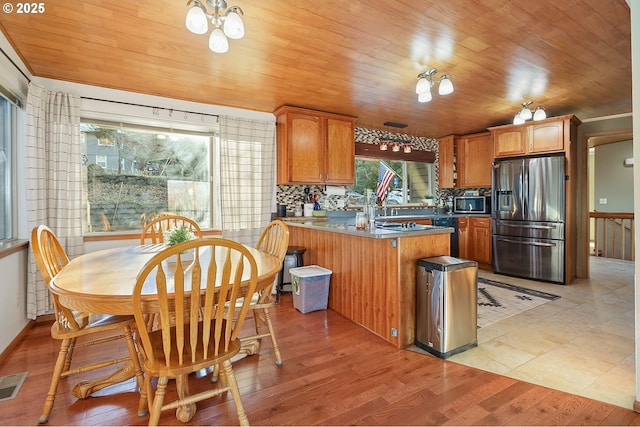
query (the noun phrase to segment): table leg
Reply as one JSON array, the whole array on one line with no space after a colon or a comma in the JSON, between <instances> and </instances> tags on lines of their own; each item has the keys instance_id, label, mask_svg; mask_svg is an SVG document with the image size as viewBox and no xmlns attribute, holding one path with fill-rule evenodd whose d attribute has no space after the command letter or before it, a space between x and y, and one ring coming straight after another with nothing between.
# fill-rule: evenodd
<instances>
[{"instance_id":1,"label":"table leg","mask_svg":"<svg viewBox=\"0 0 640 427\"><path fill-rule=\"evenodd\" d=\"M181 406L176 409L176 418L180 421L184 423L188 422L192 419L196 412L196 403L192 403L184 406ZM176 386L178 395L180 399L185 399L189 397L188 375L178 375L176 378Z\"/></svg>"},{"instance_id":2,"label":"table leg","mask_svg":"<svg viewBox=\"0 0 640 427\"><path fill-rule=\"evenodd\" d=\"M82 381L76 384L71 391L72 395L79 399L84 399L88 397L93 393L112 385L127 381L135 376L135 369L133 364L129 359L123 366L107 376L97 380L89 381Z\"/></svg>"}]
</instances>

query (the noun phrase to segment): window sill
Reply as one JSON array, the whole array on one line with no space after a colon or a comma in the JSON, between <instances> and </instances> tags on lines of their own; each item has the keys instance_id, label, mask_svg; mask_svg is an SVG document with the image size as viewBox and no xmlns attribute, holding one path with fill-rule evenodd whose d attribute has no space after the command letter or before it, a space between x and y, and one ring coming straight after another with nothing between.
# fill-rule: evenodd
<instances>
[{"instance_id":1,"label":"window sill","mask_svg":"<svg viewBox=\"0 0 640 427\"><path fill-rule=\"evenodd\" d=\"M14 253L28 248L29 242L28 240L10 240L12 241L0 242L0 258L6 257Z\"/></svg>"},{"instance_id":2,"label":"window sill","mask_svg":"<svg viewBox=\"0 0 640 427\"><path fill-rule=\"evenodd\" d=\"M120 240L140 240L140 232L99 232L97 233L92 233L88 235L84 235L83 240L85 242L107 241ZM222 230L207 230L202 232L204 237L211 236L218 236L222 235Z\"/></svg>"}]
</instances>

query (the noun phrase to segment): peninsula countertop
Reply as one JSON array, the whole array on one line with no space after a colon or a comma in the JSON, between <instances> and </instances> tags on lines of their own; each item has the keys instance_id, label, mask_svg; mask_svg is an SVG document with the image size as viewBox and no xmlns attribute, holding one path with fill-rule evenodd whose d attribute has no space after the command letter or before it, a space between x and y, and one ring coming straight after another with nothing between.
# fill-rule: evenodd
<instances>
[{"instance_id":1,"label":"peninsula countertop","mask_svg":"<svg viewBox=\"0 0 640 427\"><path fill-rule=\"evenodd\" d=\"M456 231L451 227L433 226L422 226L424 229L418 229L394 230L383 228L375 228L357 229L353 221L337 222L331 222L324 220L318 220L311 217L307 220L301 220L298 218L292 221L284 219L288 226L307 228L362 237L378 239L387 239L428 235L441 234L449 234Z\"/></svg>"}]
</instances>

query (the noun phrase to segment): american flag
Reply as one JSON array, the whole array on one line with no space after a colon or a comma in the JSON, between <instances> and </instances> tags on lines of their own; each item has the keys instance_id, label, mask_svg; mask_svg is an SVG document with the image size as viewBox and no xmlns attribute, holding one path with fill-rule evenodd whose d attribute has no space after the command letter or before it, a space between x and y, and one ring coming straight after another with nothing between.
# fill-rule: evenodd
<instances>
[{"instance_id":1,"label":"american flag","mask_svg":"<svg viewBox=\"0 0 640 427\"><path fill-rule=\"evenodd\" d=\"M376 195L382 202L386 197L386 193L390 185L392 180L396 174L394 171L381 161L380 160L379 167L378 182L376 191Z\"/></svg>"}]
</instances>

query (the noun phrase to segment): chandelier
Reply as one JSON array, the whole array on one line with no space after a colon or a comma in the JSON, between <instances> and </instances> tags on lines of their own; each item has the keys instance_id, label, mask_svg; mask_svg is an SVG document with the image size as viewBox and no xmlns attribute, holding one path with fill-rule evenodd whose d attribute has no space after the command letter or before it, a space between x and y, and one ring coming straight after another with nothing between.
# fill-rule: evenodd
<instances>
[{"instance_id":1,"label":"chandelier","mask_svg":"<svg viewBox=\"0 0 640 427\"><path fill-rule=\"evenodd\" d=\"M538 106L533 113L529 108L529 104L530 106L533 102L531 101L527 101L521 104L523 108L517 111L515 115L513 120L513 124L522 124L529 120L533 119L535 121L544 120L546 117L546 111L542 106Z\"/></svg>"},{"instance_id":2,"label":"chandelier","mask_svg":"<svg viewBox=\"0 0 640 427\"><path fill-rule=\"evenodd\" d=\"M428 102L432 100L431 87L439 82L438 91L439 95L446 95L452 93L454 90L450 75L445 74L438 78L434 78L434 76L438 71L434 69L430 69L418 75L418 79L416 85L416 92L419 102Z\"/></svg>"},{"instance_id":3,"label":"chandelier","mask_svg":"<svg viewBox=\"0 0 640 427\"><path fill-rule=\"evenodd\" d=\"M188 0L187 6L193 5L189 10L186 16L186 26L188 30L196 34L204 34L208 32L208 21L210 20L214 27L209 39L209 48L216 53L224 53L228 51L229 46L227 37L233 39L241 39L244 35L244 26L241 16L243 12L241 8L237 6L232 6L227 9L227 4L225 0ZM206 6L214 11L210 13Z\"/></svg>"}]
</instances>

